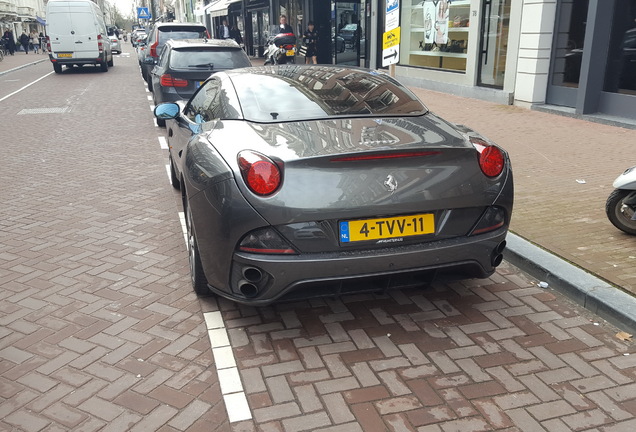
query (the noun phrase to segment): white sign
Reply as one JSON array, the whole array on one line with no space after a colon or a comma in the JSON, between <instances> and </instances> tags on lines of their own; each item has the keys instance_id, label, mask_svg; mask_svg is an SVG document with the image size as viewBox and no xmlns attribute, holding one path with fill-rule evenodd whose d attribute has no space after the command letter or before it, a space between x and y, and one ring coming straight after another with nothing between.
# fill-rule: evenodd
<instances>
[{"instance_id":1,"label":"white sign","mask_svg":"<svg viewBox=\"0 0 636 432\"><path fill-rule=\"evenodd\" d=\"M389 31L394 29L399 26L399 0L386 0L385 28L385 31Z\"/></svg>"},{"instance_id":2,"label":"white sign","mask_svg":"<svg viewBox=\"0 0 636 432\"><path fill-rule=\"evenodd\" d=\"M382 66L385 67L389 66L389 65L398 63L399 57L400 45L395 45L382 51Z\"/></svg>"}]
</instances>

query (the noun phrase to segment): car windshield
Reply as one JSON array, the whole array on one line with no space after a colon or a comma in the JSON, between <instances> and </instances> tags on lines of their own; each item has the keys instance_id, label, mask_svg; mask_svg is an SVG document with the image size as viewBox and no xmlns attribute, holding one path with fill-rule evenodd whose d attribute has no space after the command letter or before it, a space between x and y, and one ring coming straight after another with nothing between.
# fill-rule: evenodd
<instances>
[{"instance_id":1,"label":"car windshield","mask_svg":"<svg viewBox=\"0 0 636 432\"><path fill-rule=\"evenodd\" d=\"M191 48L187 49L174 49L170 58L170 67L174 69L196 69L200 68L217 70L222 69L230 69L251 66L250 62L244 51L239 48L234 49L230 48L217 49L211 48Z\"/></svg>"},{"instance_id":2,"label":"car windshield","mask_svg":"<svg viewBox=\"0 0 636 432\"><path fill-rule=\"evenodd\" d=\"M195 39L202 38L206 36L205 28L167 28L158 30L159 36L159 44L164 44L167 40L171 39L175 40L190 39Z\"/></svg>"},{"instance_id":3,"label":"car windshield","mask_svg":"<svg viewBox=\"0 0 636 432\"><path fill-rule=\"evenodd\" d=\"M371 71L324 68L285 68L277 69L263 67L247 69L252 73L240 73L232 75L232 80L238 96L245 120L270 123L278 122L311 120L342 116L367 116L372 117L387 116L421 115L427 113L427 109L412 92L389 77Z\"/></svg>"}]
</instances>

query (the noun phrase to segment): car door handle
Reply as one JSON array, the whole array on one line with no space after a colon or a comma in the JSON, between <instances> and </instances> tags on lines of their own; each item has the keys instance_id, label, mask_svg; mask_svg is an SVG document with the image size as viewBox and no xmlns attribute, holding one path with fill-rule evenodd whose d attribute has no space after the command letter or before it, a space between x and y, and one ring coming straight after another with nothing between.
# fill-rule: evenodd
<instances>
[{"instance_id":1,"label":"car door handle","mask_svg":"<svg viewBox=\"0 0 636 432\"><path fill-rule=\"evenodd\" d=\"M77 41L74 43L79 44L84 43L81 41Z\"/></svg>"}]
</instances>

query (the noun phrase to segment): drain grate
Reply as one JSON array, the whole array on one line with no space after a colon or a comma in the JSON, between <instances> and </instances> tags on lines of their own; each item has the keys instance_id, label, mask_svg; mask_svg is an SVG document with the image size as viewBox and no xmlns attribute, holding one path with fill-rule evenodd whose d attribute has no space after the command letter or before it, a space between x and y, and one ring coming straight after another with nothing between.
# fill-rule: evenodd
<instances>
[{"instance_id":1,"label":"drain grate","mask_svg":"<svg viewBox=\"0 0 636 432\"><path fill-rule=\"evenodd\" d=\"M64 113L68 111L69 107L52 107L50 108L41 108L27 109L23 109L17 113L18 115L41 114L60 114Z\"/></svg>"}]
</instances>

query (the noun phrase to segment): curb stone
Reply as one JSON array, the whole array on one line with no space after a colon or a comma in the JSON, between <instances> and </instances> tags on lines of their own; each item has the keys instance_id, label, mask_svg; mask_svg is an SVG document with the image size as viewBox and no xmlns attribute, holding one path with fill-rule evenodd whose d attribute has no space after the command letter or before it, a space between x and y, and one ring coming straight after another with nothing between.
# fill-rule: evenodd
<instances>
[{"instance_id":1,"label":"curb stone","mask_svg":"<svg viewBox=\"0 0 636 432\"><path fill-rule=\"evenodd\" d=\"M28 67L34 65L38 64L45 61L50 60L47 58L43 59L41 59L34 62L29 63L22 65L16 67L5 71L0 71L0 76Z\"/></svg>"},{"instance_id":2,"label":"curb stone","mask_svg":"<svg viewBox=\"0 0 636 432\"><path fill-rule=\"evenodd\" d=\"M506 260L539 280L547 282L549 286L563 293L579 304L621 329L636 333L636 298L590 273L535 245L513 233L509 232L507 236L507 246L504 255Z\"/></svg>"}]
</instances>

